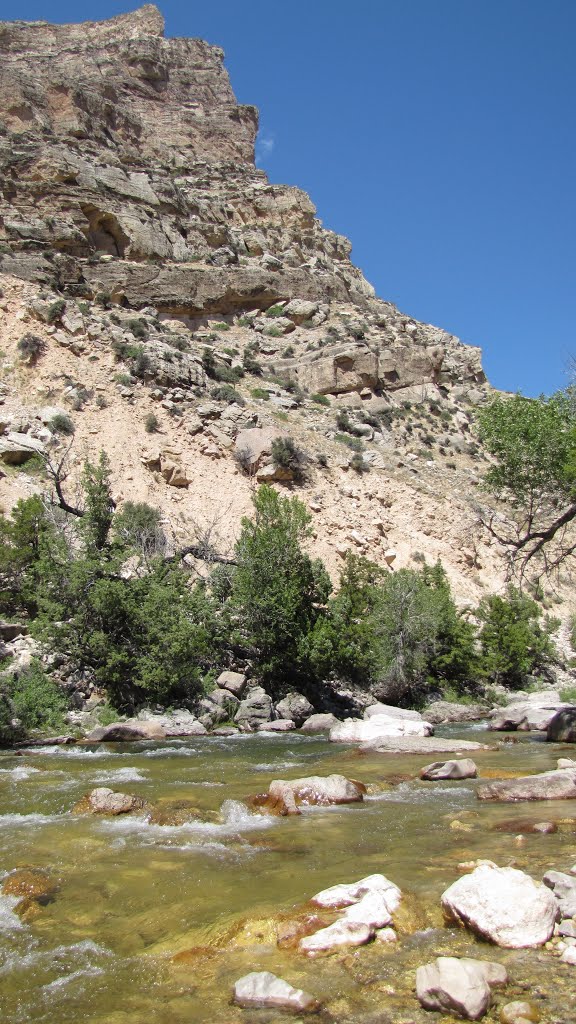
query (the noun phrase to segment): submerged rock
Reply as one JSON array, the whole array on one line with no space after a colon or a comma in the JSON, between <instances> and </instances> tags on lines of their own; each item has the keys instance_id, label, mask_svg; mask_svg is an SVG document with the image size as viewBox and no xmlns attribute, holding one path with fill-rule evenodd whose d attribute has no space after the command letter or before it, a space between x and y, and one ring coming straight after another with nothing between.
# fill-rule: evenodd
<instances>
[{"instance_id":1,"label":"submerged rock","mask_svg":"<svg viewBox=\"0 0 576 1024\"><path fill-rule=\"evenodd\" d=\"M297 1012L316 1012L320 1007L320 1003L311 995L300 989L295 988L269 971L251 973L238 980L234 986L234 1002L241 1007L250 1008L272 1008L285 1009Z\"/></svg>"},{"instance_id":2,"label":"submerged rock","mask_svg":"<svg viewBox=\"0 0 576 1024\"><path fill-rule=\"evenodd\" d=\"M345 776L334 774L326 777L314 776L293 780L275 780L271 782L266 796L255 798L254 803L271 813L286 816L300 813L300 806L324 806L362 802L366 787L360 782L348 779Z\"/></svg>"},{"instance_id":3,"label":"submerged rock","mask_svg":"<svg viewBox=\"0 0 576 1024\"><path fill-rule=\"evenodd\" d=\"M477 767L474 761L470 759L465 758L455 760L435 762L423 768L420 773L420 779L428 781L457 780L472 778L476 778L478 773Z\"/></svg>"},{"instance_id":4,"label":"submerged rock","mask_svg":"<svg viewBox=\"0 0 576 1024\"><path fill-rule=\"evenodd\" d=\"M553 933L558 910L558 905L552 894L545 886L539 885L528 875L514 868L502 868L483 865L459 879L444 892L441 898L442 907L448 917L464 925L480 936L504 947L517 948L540 946L549 940Z\"/></svg>"},{"instance_id":5,"label":"submerged rock","mask_svg":"<svg viewBox=\"0 0 576 1024\"><path fill-rule=\"evenodd\" d=\"M145 801L135 795L119 792L115 792L111 789L106 787L100 787L94 789L79 801L72 809L72 813L77 814L86 813L110 815L114 816L144 809Z\"/></svg>"},{"instance_id":6,"label":"submerged rock","mask_svg":"<svg viewBox=\"0 0 576 1024\"><path fill-rule=\"evenodd\" d=\"M505 968L496 963L466 958L438 957L435 962L418 968L416 974L416 993L421 1004L425 1009L454 1014L466 1019L478 1020L487 1012L491 1001L491 987L506 984L508 977Z\"/></svg>"},{"instance_id":7,"label":"submerged rock","mask_svg":"<svg viewBox=\"0 0 576 1024\"><path fill-rule=\"evenodd\" d=\"M576 770L562 769L514 779L508 779L485 783L477 789L476 793L478 800L489 800L505 802L546 800L569 799L576 798Z\"/></svg>"},{"instance_id":8,"label":"submerged rock","mask_svg":"<svg viewBox=\"0 0 576 1024\"><path fill-rule=\"evenodd\" d=\"M34 901L42 905L52 902L59 889L59 884L53 879L48 871L38 868L22 868L12 871L2 882L2 894L19 897L27 901Z\"/></svg>"},{"instance_id":9,"label":"submerged rock","mask_svg":"<svg viewBox=\"0 0 576 1024\"><path fill-rule=\"evenodd\" d=\"M538 1024L541 1018L538 1008L532 1003L524 1001L514 1001L504 1005L500 1011L499 1019L501 1024Z\"/></svg>"}]
</instances>

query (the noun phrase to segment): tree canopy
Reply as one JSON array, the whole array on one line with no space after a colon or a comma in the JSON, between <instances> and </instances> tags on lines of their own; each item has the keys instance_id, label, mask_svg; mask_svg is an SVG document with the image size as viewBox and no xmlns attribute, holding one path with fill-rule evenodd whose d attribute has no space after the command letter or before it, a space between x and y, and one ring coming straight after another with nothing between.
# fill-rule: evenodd
<instances>
[{"instance_id":1,"label":"tree canopy","mask_svg":"<svg viewBox=\"0 0 576 1024\"><path fill-rule=\"evenodd\" d=\"M501 516L492 516L487 524L492 534L508 550L512 567L522 577L530 566L537 575L555 570L575 553L576 540L569 528L576 517L576 419L573 388L548 398L531 399L518 395L511 397L496 397L479 415L480 437L485 447L495 461L486 474L485 484L496 496L505 500L511 512L507 521Z\"/></svg>"}]
</instances>

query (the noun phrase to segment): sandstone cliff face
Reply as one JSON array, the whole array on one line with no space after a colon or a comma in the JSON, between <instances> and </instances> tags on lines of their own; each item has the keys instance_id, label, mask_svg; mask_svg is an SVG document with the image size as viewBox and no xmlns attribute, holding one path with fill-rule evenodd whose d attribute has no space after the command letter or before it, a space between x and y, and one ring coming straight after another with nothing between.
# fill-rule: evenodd
<instances>
[{"instance_id":1,"label":"sandstone cliff face","mask_svg":"<svg viewBox=\"0 0 576 1024\"><path fill-rule=\"evenodd\" d=\"M150 6L105 22L63 26L22 22L0 23L0 305L4 379L0 399L4 434L22 434L50 449L63 446L46 410L70 409L76 431L70 481L84 457L104 446L112 460L118 499L148 500L162 508L174 538L185 539L199 522L227 508L222 539L232 543L240 515L249 510L253 479L286 481L294 478L270 461L270 437L279 432L293 437L307 454L308 470L299 492L315 514L318 551L333 570L348 546L388 565L406 563L415 552L445 561L463 596L473 596L500 575L497 555L472 541L478 454L471 431L472 409L487 393L479 352L438 328L419 323L380 299L350 260L351 243L320 225L310 198L295 187L272 185L252 161L258 122L256 108L238 105L224 69L222 50L197 39L164 39L161 13ZM0 480L0 498L6 507L41 484L24 470ZM42 355L32 366L23 361L17 345L25 331L41 339ZM261 431L246 477L237 438ZM160 433L146 434L143 421L154 412ZM360 466L345 442L364 447ZM343 436L335 412L350 417ZM232 382L236 390L223 394L221 382Z\"/></svg>"}]
</instances>

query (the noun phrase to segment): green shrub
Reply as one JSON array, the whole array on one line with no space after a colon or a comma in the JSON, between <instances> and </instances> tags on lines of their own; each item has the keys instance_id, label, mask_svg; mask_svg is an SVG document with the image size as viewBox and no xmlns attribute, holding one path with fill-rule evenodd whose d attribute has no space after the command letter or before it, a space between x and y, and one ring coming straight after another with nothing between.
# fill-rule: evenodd
<instances>
[{"instance_id":1,"label":"green shrub","mask_svg":"<svg viewBox=\"0 0 576 1024\"><path fill-rule=\"evenodd\" d=\"M283 358L290 358L294 357L295 353L295 349L292 345L288 345L282 352Z\"/></svg>"},{"instance_id":2,"label":"green shrub","mask_svg":"<svg viewBox=\"0 0 576 1024\"><path fill-rule=\"evenodd\" d=\"M146 322L140 319L131 319L126 322L126 327L136 338L146 339L148 336L148 326Z\"/></svg>"},{"instance_id":3,"label":"green shrub","mask_svg":"<svg viewBox=\"0 0 576 1024\"><path fill-rule=\"evenodd\" d=\"M65 309L66 303L64 299L59 299L52 303L48 308L46 318L48 323L52 324L59 320Z\"/></svg>"},{"instance_id":4,"label":"green shrub","mask_svg":"<svg viewBox=\"0 0 576 1024\"><path fill-rule=\"evenodd\" d=\"M104 409L108 407L108 402L105 396L99 393L96 397L96 405L98 409Z\"/></svg>"},{"instance_id":5,"label":"green shrub","mask_svg":"<svg viewBox=\"0 0 576 1024\"><path fill-rule=\"evenodd\" d=\"M130 386L134 384L134 380L130 374L122 372L114 375L114 381L118 384L124 386ZM80 406L81 409L81 403Z\"/></svg>"},{"instance_id":6,"label":"green shrub","mask_svg":"<svg viewBox=\"0 0 576 1024\"><path fill-rule=\"evenodd\" d=\"M47 346L45 341L38 336L28 332L21 337L17 343L17 347L20 357L23 361L27 361L33 365L46 350Z\"/></svg>"},{"instance_id":7,"label":"green shrub","mask_svg":"<svg viewBox=\"0 0 576 1024\"><path fill-rule=\"evenodd\" d=\"M51 419L48 425L52 432L68 436L72 436L75 432L75 426L70 416L64 413L56 413Z\"/></svg>"},{"instance_id":8,"label":"green shrub","mask_svg":"<svg viewBox=\"0 0 576 1024\"><path fill-rule=\"evenodd\" d=\"M328 406L331 404L329 398L325 395L317 393L313 393L310 397L311 401L316 404L324 406Z\"/></svg>"},{"instance_id":9,"label":"green shrub","mask_svg":"<svg viewBox=\"0 0 576 1024\"><path fill-rule=\"evenodd\" d=\"M276 304L269 308L266 312L266 317L273 318L283 316L284 306Z\"/></svg>"},{"instance_id":10,"label":"green shrub","mask_svg":"<svg viewBox=\"0 0 576 1024\"><path fill-rule=\"evenodd\" d=\"M267 401L269 400L270 396L269 392L265 389L261 388L253 388L250 392L252 398Z\"/></svg>"},{"instance_id":11,"label":"green shrub","mask_svg":"<svg viewBox=\"0 0 576 1024\"><path fill-rule=\"evenodd\" d=\"M369 472L370 468L369 464L365 462L364 458L362 454L357 451L352 457L350 461L350 468L356 472L360 474Z\"/></svg>"},{"instance_id":12,"label":"green shrub","mask_svg":"<svg viewBox=\"0 0 576 1024\"><path fill-rule=\"evenodd\" d=\"M160 422L155 414L151 412L146 417L144 423L144 428L147 433L156 433L160 426Z\"/></svg>"},{"instance_id":13,"label":"green shrub","mask_svg":"<svg viewBox=\"0 0 576 1024\"><path fill-rule=\"evenodd\" d=\"M46 675L38 661L33 660L30 666L7 683L8 694L14 713L26 731L45 728L58 729L64 725L64 713L68 704L61 689Z\"/></svg>"},{"instance_id":14,"label":"green shrub","mask_svg":"<svg viewBox=\"0 0 576 1024\"><path fill-rule=\"evenodd\" d=\"M483 675L492 682L501 684L512 689L522 689L528 676L540 674L555 662L556 656L551 634L559 625L558 620L542 616L542 611L535 602L514 587L509 587L506 596L490 595L482 600L477 612L481 627L479 637L481 648L481 670Z\"/></svg>"},{"instance_id":15,"label":"green shrub","mask_svg":"<svg viewBox=\"0 0 576 1024\"><path fill-rule=\"evenodd\" d=\"M244 370L239 367L231 367L225 364L221 365L216 365L214 371L213 375L215 379L221 382L230 384L235 383L244 376Z\"/></svg>"},{"instance_id":16,"label":"green shrub","mask_svg":"<svg viewBox=\"0 0 576 1024\"><path fill-rule=\"evenodd\" d=\"M272 459L275 466L281 468L285 469L291 472L295 481L300 482L305 478L305 470L308 460L304 452L298 448L291 437L277 437L272 442L271 449Z\"/></svg>"},{"instance_id":17,"label":"green shrub","mask_svg":"<svg viewBox=\"0 0 576 1024\"><path fill-rule=\"evenodd\" d=\"M572 704L576 704L576 685L572 686L565 687L559 690L559 695L562 701Z\"/></svg>"},{"instance_id":18,"label":"green shrub","mask_svg":"<svg viewBox=\"0 0 576 1024\"><path fill-rule=\"evenodd\" d=\"M217 331L226 331L230 330L230 325L225 322L219 322L212 325L213 329Z\"/></svg>"},{"instance_id":19,"label":"green shrub","mask_svg":"<svg viewBox=\"0 0 576 1024\"><path fill-rule=\"evenodd\" d=\"M241 406L245 406L245 401L232 385L227 383L224 383L211 389L210 396L217 401L224 401L228 403L235 403Z\"/></svg>"},{"instance_id":20,"label":"green shrub","mask_svg":"<svg viewBox=\"0 0 576 1024\"><path fill-rule=\"evenodd\" d=\"M365 449L361 439L348 434L336 433L333 438L338 442L345 445L355 452L360 453Z\"/></svg>"}]
</instances>

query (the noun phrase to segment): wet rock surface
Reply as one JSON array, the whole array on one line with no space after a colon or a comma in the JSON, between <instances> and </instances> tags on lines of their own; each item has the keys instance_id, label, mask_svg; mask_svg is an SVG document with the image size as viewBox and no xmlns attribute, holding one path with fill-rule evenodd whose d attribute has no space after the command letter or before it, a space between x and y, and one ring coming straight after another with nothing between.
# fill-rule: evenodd
<instances>
[{"instance_id":1,"label":"wet rock surface","mask_svg":"<svg viewBox=\"0 0 576 1024\"><path fill-rule=\"evenodd\" d=\"M416 975L416 992L421 1005L426 1009L452 1014L465 1019L478 1020L485 1015L490 1005L492 987L505 985L508 979L507 970L500 965L492 962L467 958L439 957L434 963L418 968Z\"/></svg>"},{"instance_id":2,"label":"wet rock surface","mask_svg":"<svg viewBox=\"0 0 576 1024\"><path fill-rule=\"evenodd\" d=\"M448 918L461 923L482 937L504 947L519 948L543 945L552 936L558 911L557 902L545 886L536 884L530 876L514 868L503 868L485 865L460 878L442 894L441 901L442 907Z\"/></svg>"}]
</instances>

